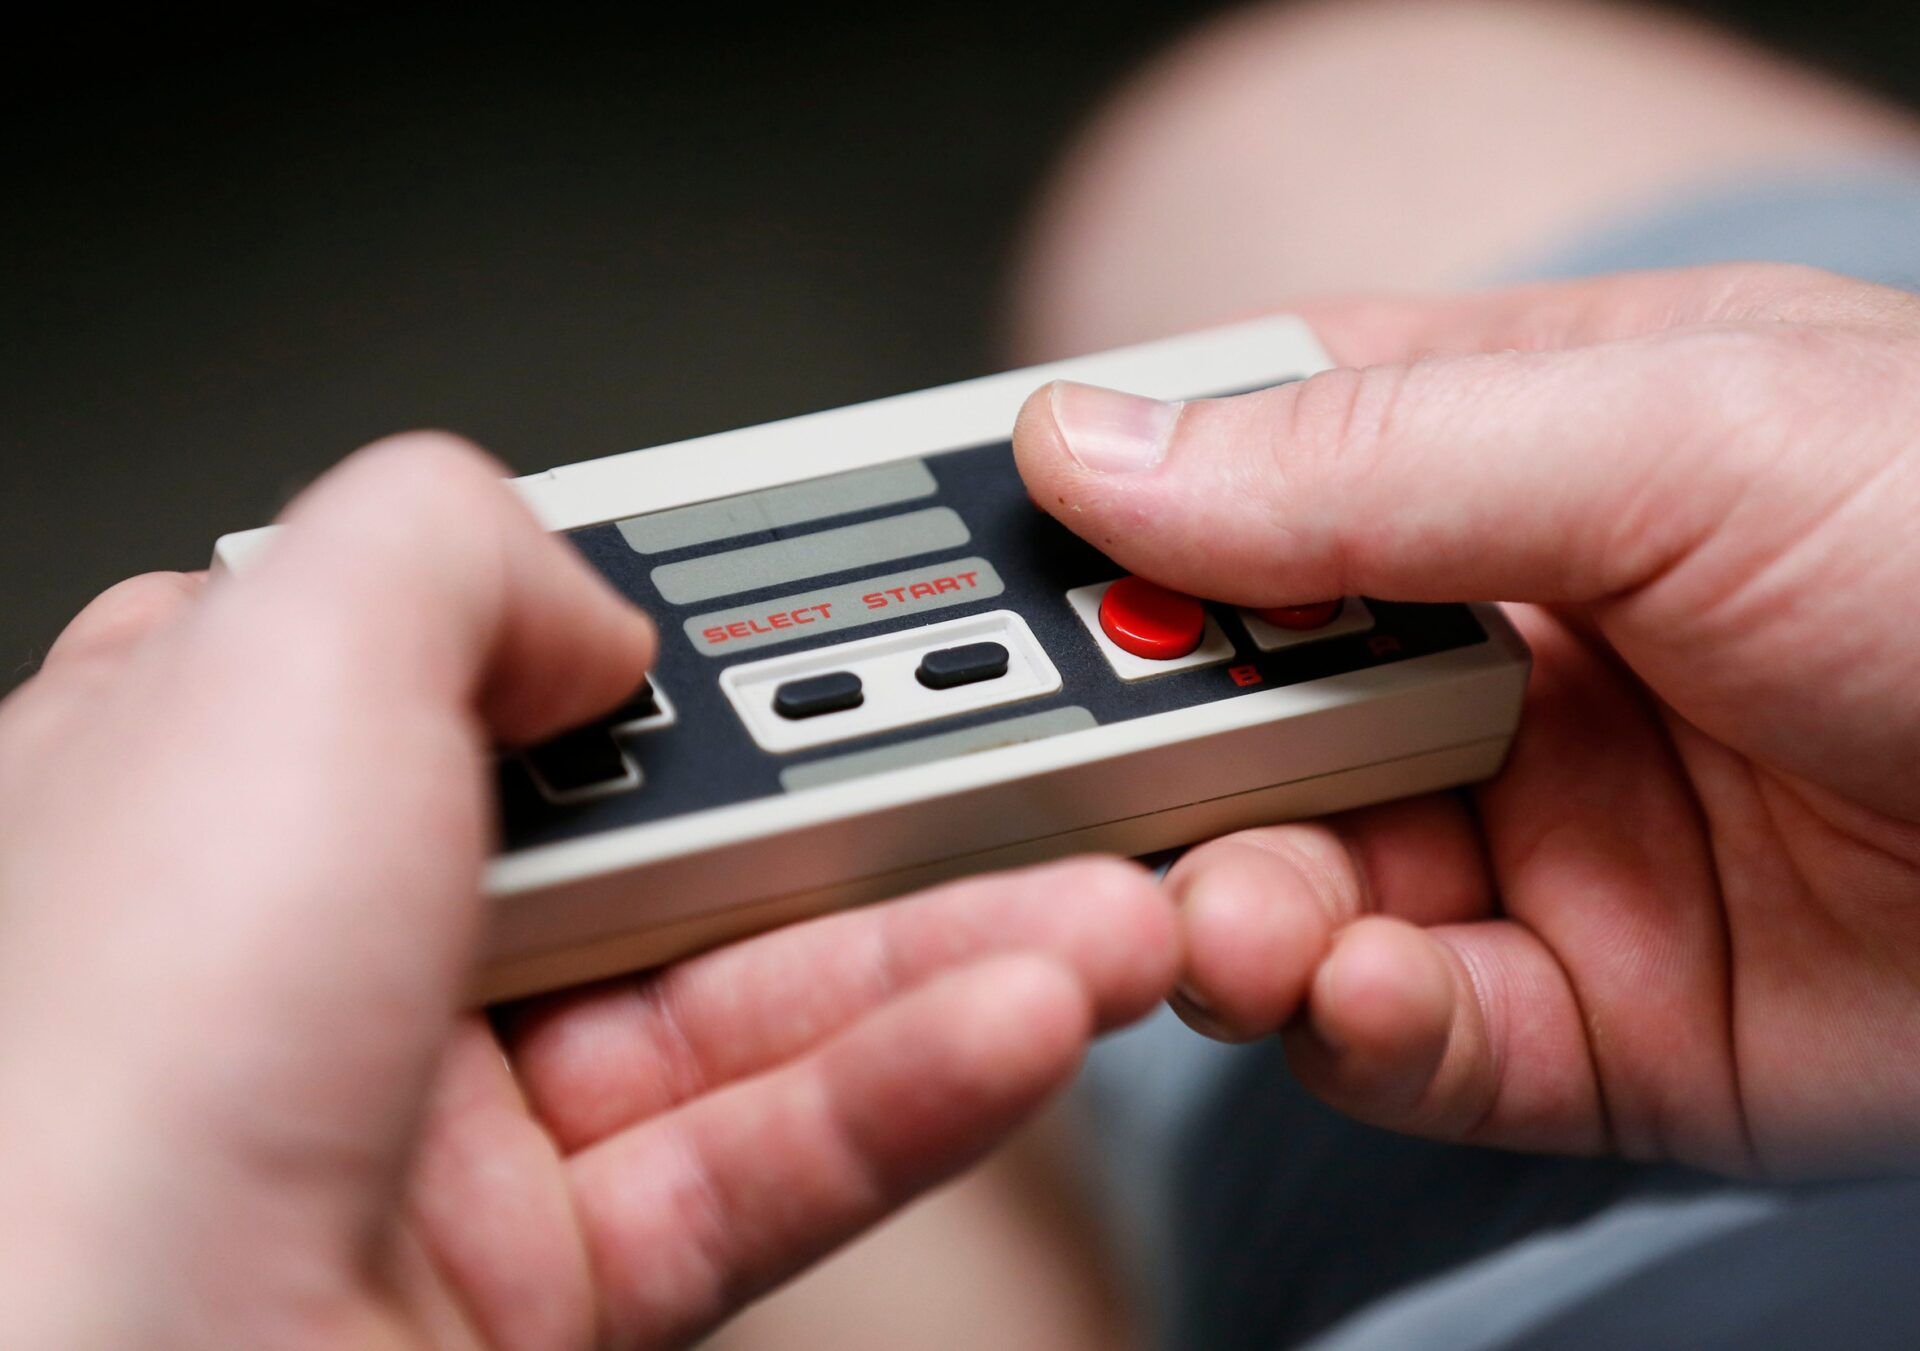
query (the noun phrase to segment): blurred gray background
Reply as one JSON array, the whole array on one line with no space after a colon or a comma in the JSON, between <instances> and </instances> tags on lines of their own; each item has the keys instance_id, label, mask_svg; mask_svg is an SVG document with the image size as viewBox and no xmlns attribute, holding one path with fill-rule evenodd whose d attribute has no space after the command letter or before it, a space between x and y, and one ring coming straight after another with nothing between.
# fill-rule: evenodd
<instances>
[{"instance_id":1,"label":"blurred gray background","mask_svg":"<svg viewBox=\"0 0 1920 1351\"><path fill-rule=\"evenodd\" d=\"M994 328L1004 264L1025 204L1071 127L1128 67L1216 5L1114 0L1102 6L930 2L911 6L710 4L681 14L638 5L395 9L315 3L266 14L215 4L129 21L46 15L19 28L0 64L0 414L0 693L28 674L68 614L116 578L155 567L200 567L216 534L264 522L304 482L348 449L391 430L433 424L468 434L523 471L976 374L1000 366ZM1920 38L1907 0L1828 7L1731 1L1698 8L1910 98L1920 89Z\"/></svg>"}]
</instances>

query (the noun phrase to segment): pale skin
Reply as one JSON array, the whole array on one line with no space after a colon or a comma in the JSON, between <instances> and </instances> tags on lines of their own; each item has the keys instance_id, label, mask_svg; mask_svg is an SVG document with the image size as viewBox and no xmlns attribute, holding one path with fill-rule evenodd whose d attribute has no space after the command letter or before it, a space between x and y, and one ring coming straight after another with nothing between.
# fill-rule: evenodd
<instances>
[{"instance_id":1,"label":"pale skin","mask_svg":"<svg viewBox=\"0 0 1920 1351\"><path fill-rule=\"evenodd\" d=\"M1088 119L1040 196L1007 291L1009 365L1051 359L1304 305L1329 294L1444 294L1531 272L1592 229L1642 218L1699 191L1912 162L1920 152L1920 127L1909 110L1666 8L1579 0L1263 0L1209 20L1143 65ZM1011 1311L1037 1303L1034 1282L984 1289L978 1304ZM1019 1178L985 1172L970 1187L1018 1192ZM794 1340L762 1316L758 1346L786 1347ZM966 1323L921 1333L927 1347L965 1338ZM858 1304L840 1304L848 1328L870 1322ZM860 1288L858 1273L843 1273L836 1292ZM1079 1344L1105 1347L1111 1339L1096 1333Z\"/></svg>"},{"instance_id":2,"label":"pale skin","mask_svg":"<svg viewBox=\"0 0 1920 1351\"><path fill-rule=\"evenodd\" d=\"M1130 486L1079 475L1037 410L1021 436L1030 473L1093 532L1134 503L1113 552L1147 574L1273 602L1346 587L1522 597L1540 671L1513 765L1466 813L1447 798L1255 833L1197 851L1175 876L1179 929L1140 877L1116 863L1046 870L797 929L689 963L666 978L577 993L510 1020L503 1061L485 1023L453 1013L473 925L487 744L556 727L622 695L649 653L646 631L499 512L485 466L441 441L383 447L299 508L322 537L246 598L178 575L136 579L85 613L0 721L0 1343L30 1345L651 1345L682 1341L989 1144L1066 1076L1089 1029L1126 1020L1165 991L1183 937L1194 945L1181 1008L1217 1036L1281 1030L1306 1081L1366 1118L1439 1136L1787 1170L1912 1156L1914 797L1911 637L1897 625L1911 580L1912 457L1893 448L1913 422L1911 301L1825 279L1754 274L1713 320L1691 282L1456 303L1310 306L1347 374L1263 405L1189 411L1166 468ZM1110 155L1070 181L1021 290L1029 353L1083 350L1356 286L1452 287L1584 220L1714 171L1910 150L1912 127L1743 59L1652 83L1687 95L1643 137L1617 113L1651 101L1632 43L1602 17L1570 45L1582 69L1487 52L1511 19L1565 6L1313 6L1267 50L1327 77L1307 87L1240 55L1294 19L1275 9L1210 49L1250 68L1237 84L1199 50L1159 86L1167 101L1219 90L1192 121L1113 118ZM1505 482L1519 504L1567 502L1586 459L1627 453L1653 480L1698 465L1844 494L1877 455L1887 468L1852 500L1863 529L1742 574L1724 541L1654 580L1578 600L1570 537L1529 573L1506 545L1531 517L1477 496ZM1392 495L1388 526L1322 495L1269 490L1354 461L1334 410L1438 384L1448 437L1367 447L1406 471L1472 468L1458 499ZM1232 474L1259 529L1182 495L1200 472ZM1182 130L1207 148L1291 137L1212 184ZM1489 477L1472 460L1486 444L1542 459L1551 481ZM1715 571L1728 586L1701 633L1665 622ZM1430 97L1373 98L1383 44L1410 54L1386 83ZM1222 578L1185 534L1227 542L1246 566ZM1175 222L1141 209L1140 181L1197 210ZM1744 391L1763 446L1729 435L1728 400ZM1126 180L1144 126L1173 144ZM1475 59L1435 61L1430 21ZM1778 527L1740 493L1742 537ZM1545 80L1550 98L1503 97L1518 75ZM1489 140L1535 146L1522 163L1482 153ZM1459 72L1502 98L1461 106ZM471 547L412 558L423 536ZM1295 90L1284 117L1257 98Z\"/></svg>"},{"instance_id":3,"label":"pale skin","mask_svg":"<svg viewBox=\"0 0 1920 1351\"><path fill-rule=\"evenodd\" d=\"M1913 299L1821 275L1763 268L1614 280L1444 301L1313 302L1314 295L1386 290L1441 295L1550 255L1581 232L1720 185L1913 162L1920 128L1908 111L1663 10L1569 0L1351 0L1254 6L1205 27L1132 81L1073 148L1032 229L1014 315L1023 356L1050 357L1278 308L1307 311L1345 371L1296 391L1188 412L1165 467L1135 481L1076 473L1035 405L1020 444L1037 496L1143 572L1212 593L1283 602L1298 587L1508 600L1535 647L1537 675L1509 771L1484 791L1257 834L1195 853L1174 877L1194 951L1181 1008L1195 1024L1237 1039L1284 1027L1300 1077L1366 1119L1452 1139L1688 1159L1745 1171L1793 1171L1910 1160L1920 1108L1920 1066L1904 1048L1914 1012L1914 844L1911 614L1913 457L1900 419L1915 399ZM1813 518L1852 491L1860 529ZM1341 973L1387 979L1377 1000Z\"/></svg>"},{"instance_id":4,"label":"pale skin","mask_svg":"<svg viewBox=\"0 0 1920 1351\"><path fill-rule=\"evenodd\" d=\"M1234 1041L1280 1032L1298 1078L1331 1103L1367 1121L1448 1141L1676 1160L1742 1173L1782 1174L1909 1165L1920 1149L1920 642L1911 598L1919 592L1920 299L1805 269L1729 267L1631 276L1430 301L1356 301L1302 306L1342 369L1273 391L1171 409L1107 391L1052 385L1024 408L1014 444L1035 500L1122 565L1175 588L1246 605L1298 604L1350 593L1406 600L1501 599L1533 647L1535 666L1518 738L1504 772L1478 789L1247 832L1192 850L1171 873L1189 956L1177 1008L1200 1031Z\"/></svg>"},{"instance_id":5,"label":"pale skin","mask_svg":"<svg viewBox=\"0 0 1920 1351\"><path fill-rule=\"evenodd\" d=\"M481 458L443 437L411 438L357 456L295 505L281 543L247 579L146 578L109 593L70 627L38 676L0 709L1 1141L0 1206L6 1339L27 1344L667 1345L682 1342L985 1149L1065 1080L1091 1032L1135 1017L1172 985L1183 946L1187 1016L1216 1036L1283 1035L1302 1080L1356 1116L1446 1138L1780 1172L1910 1161L1920 1130L1920 923L1920 663L1901 599L1914 594L1920 301L1803 270L1737 268L1605 280L1442 301L1323 303L1307 311L1343 368L1284 390L1166 411L1114 393L1050 386L1023 413L1015 445L1037 501L1136 571L1231 602L1284 605L1349 592L1410 599L1512 596L1538 666L1510 766L1473 801L1441 797L1241 835L1193 851L1171 877L1178 921L1139 871L1108 860L1059 865L787 930L677 967L519 1011L504 1038L456 1009L477 915L488 746L537 737L616 702L651 655L652 631L514 505ZM1126 469L1128 427L1152 433Z\"/></svg>"},{"instance_id":6,"label":"pale skin","mask_svg":"<svg viewBox=\"0 0 1920 1351\"><path fill-rule=\"evenodd\" d=\"M681 1344L989 1148L1067 1080L1092 1033L1139 1016L1172 987L1178 937L1167 903L1140 869L1092 859L951 886L896 904L798 926L640 978L587 989L488 1019L459 1011L480 912L491 746L537 739L614 704L648 667L654 632L512 499L491 462L449 437L420 434L362 451L300 498L260 568L241 579L156 574L115 587L74 621L33 679L0 706L0 924L0 1343L27 1346L657 1346Z\"/></svg>"},{"instance_id":7,"label":"pale skin","mask_svg":"<svg viewBox=\"0 0 1920 1351\"><path fill-rule=\"evenodd\" d=\"M1895 163L1920 155L1920 126L1908 111L1664 7L1589 0L1271 0L1228 10L1158 55L1096 113L1045 188L1013 278L1009 335L1021 359L1038 360L1121 345L1335 294L1452 290L1524 273L1580 236L1703 190Z\"/></svg>"}]
</instances>

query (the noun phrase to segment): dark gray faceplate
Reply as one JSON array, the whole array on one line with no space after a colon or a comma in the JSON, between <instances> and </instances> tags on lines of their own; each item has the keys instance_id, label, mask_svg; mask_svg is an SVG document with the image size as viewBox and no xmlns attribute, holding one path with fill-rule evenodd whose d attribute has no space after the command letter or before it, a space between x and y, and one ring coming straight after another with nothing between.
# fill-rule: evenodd
<instances>
[{"instance_id":1,"label":"dark gray faceplate","mask_svg":"<svg viewBox=\"0 0 1920 1351\"><path fill-rule=\"evenodd\" d=\"M1260 654L1230 606L1211 607L1239 651L1234 662L1131 683L1119 680L1064 597L1069 589L1114 578L1121 570L1033 505L1016 471L1008 442L925 457L938 488L935 495L642 555L613 523L575 530L568 536L591 563L657 621L662 641L654 678L678 716L673 725L625 739L627 749L644 773L644 784L632 791L560 808L541 799L522 765L510 760L502 765L503 848L514 850L782 793L782 769L1055 709L1084 707L1101 725L1139 718L1483 642L1486 636L1466 606L1367 602L1377 620L1373 631ZM1064 685L1056 695L787 755L772 755L757 748L718 685L718 675L729 664L817 648L995 609L1012 609L1024 617L1058 669ZM717 657L699 651L682 626L690 618L964 558L986 558L1005 584L1001 593L821 634L807 634ZM971 537L966 543L920 556L824 574L679 606L666 603L651 580L654 568L937 507L957 512Z\"/></svg>"}]
</instances>

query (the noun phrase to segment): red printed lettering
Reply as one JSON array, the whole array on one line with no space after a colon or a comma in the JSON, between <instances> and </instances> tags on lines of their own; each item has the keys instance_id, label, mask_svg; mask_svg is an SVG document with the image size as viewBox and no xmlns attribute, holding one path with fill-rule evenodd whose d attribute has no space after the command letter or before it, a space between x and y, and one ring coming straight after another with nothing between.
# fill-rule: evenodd
<instances>
[{"instance_id":1,"label":"red printed lettering","mask_svg":"<svg viewBox=\"0 0 1920 1351\"><path fill-rule=\"evenodd\" d=\"M979 573L974 570L914 582L867 593L861 597L862 604L869 610L880 610L911 601L931 599L941 594L977 588Z\"/></svg>"},{"instance_id":2,"label":"red printed lettering","mask_svg":"<svg viewBox=\"0 0 1920 1351\"><path fill-rule=\"evenodd\" d=\"M707 628L701 631L701 639L711 646L776 632L796 626L816 623L832 617L832 602L822 602L796 609L770 612L763 616L757 616Z\"/></svg>"},{"instance_id":3,"label":"red printed lettering","mask_svg":"<svg viewBox=\"0 0 1920 1351\"><path fill-rule=\"evenodd\" d=\"M834 619L834 601L823 601L808 605L768 612L700 630L700 639L711 647ZM978 589L980 573L974 570L926 578L861 594L859 602L867 611L879 611L966 590Z\"/></svg>"}]
</instances>

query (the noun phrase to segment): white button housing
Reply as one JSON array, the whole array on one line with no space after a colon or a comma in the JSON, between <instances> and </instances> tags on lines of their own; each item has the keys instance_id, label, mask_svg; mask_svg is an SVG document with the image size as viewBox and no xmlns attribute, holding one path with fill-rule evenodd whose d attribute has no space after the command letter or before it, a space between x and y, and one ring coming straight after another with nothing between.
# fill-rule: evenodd
<instances>
[{"instance_id":1,"label":"white button housing","mask_svg":"<svg viewBox=\"0 0 1920 1351\"><path fill-rule=\"evenodd\" d=\"M729 667L720 676L721 687L757 744L771 753L787 753L1055 693L1062 687L1059 673L1021 616L1011 610L1000 610L815 650ZM915 678L921 659L929 651L981 641L1000 642L1010 654L1006 674L996 678L941 690L928 689ZM781 717L772 707L776 689L790 680L850 670L862 680L864 702L858 707L796 720Z\"/></svg>"},{"instance_id":2,"label":"white button housing","mask_svg":"<svg viewBox=\"0 0 1920 1351\"><path fill-rule=\"evenodd\" d=\"M641 717L612 724L609 730L619 736L627 736L660 729L672 725L676 720L676 714L670 701L656 680L651 683L656 712Z\"/></svg>"},{"instance_id":3,"label":"white button housing","mask_svg":"<svg viewBox=\"0 0 1920 1351\"><path fill-rule=\"evenodd\" d=\"M644 781L642 772L625 746L617 746L622 770L617 778L595 782L578 788L562 790L553 786L540 771L533 756L523 757L522 761L538 792L548 801L556 805L573 805L636 790Z\"/></svg>"},{"instance_id":4,"label":"white button housing","mask_svg":"<svg viewBox=\"0 0 1920 1351\"><path fill-rule=\"evenodd\" d=\"M1357 597L1346 597L1337 616L1327 624L1311 629L1297 630L1285 628L1268 623L1252 611L1243 609L1239 613L1253 643L1261 652L1270 652L1284 648L1365 631L1374 627L1374 619L1365 603Z\"/></svg>"},{"instance_id":5,"label":"white button housing","mask_svg":"<svg viewBox=\"0 0 1920 1351\"><path fill-rule=\"evenodd\" d=\"M1128 682L1149 679L1182 670L1225 663L1235 656L1234 644L1209 612L1199 645L1184 657L1162 660L1143 658L1123 650L1108 637L1101 626L1099 614L1102 599L1113 581L1068 590L1066 599L1088 630L1117 675Z\"/></svg>"}]
</instances>

